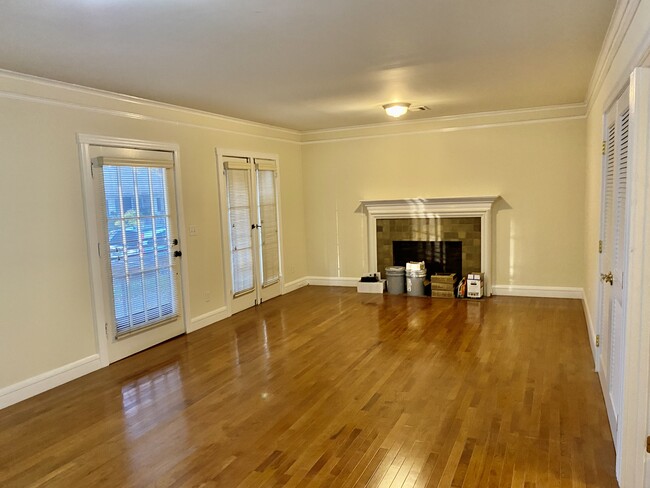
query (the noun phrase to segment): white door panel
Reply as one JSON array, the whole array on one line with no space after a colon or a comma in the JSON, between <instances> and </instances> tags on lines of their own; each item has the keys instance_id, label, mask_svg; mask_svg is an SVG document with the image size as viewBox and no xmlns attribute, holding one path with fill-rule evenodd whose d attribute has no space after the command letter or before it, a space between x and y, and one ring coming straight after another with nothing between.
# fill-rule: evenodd
<instances>
[{"instance_id":1,"label":"white door panel","mask_svg":"<svg viewBox=\"0 0 650 488\"><path fill-rule=\"evenodd\" d=\"M600 260L601 281L600 324L600 343L599 372L613 436L617 447L617 442L623 390L623 358L625 343L625 317L623 305L624 289L624 272L626 261L626 237L627 169L629 118L628 90L627 89L605 115L605 150L603 168L602 211L602 252Z\"/></svg>"}]
</instances>

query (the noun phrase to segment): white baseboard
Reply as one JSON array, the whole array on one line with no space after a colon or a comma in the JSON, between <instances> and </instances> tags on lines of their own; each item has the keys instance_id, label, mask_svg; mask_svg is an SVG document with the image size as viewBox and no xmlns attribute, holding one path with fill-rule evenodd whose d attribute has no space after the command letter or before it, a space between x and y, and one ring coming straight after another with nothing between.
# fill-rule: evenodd
<instances>
[{"instance_id":1,"label":"white baseboard","mask_svg":"<svg viewBox=\"0 0 650 488\"><path fill-rule=\"evenodd\" d=\"M592 352L594 363L594 367L595 371L599 371L599 365L597 361L596 333L595 323L593 322L589 307L586 298L586 296L583 289L582 294L582 303L586 321L589 340Z\"/></svg>"},{"instance_id":2,"label":"white baseboard","mask_svg":"<svg viewBox=\"0 0 650 488\"><path fill-rule=\"evenodd\" d=\"M507 296L534 297L551 298L562 298L583 299L583 292L582 288L574 287L557 287L537 286L515 285L492 285L492 295Z\"/></svg>"},{"instance_id":3,"label":"white baseboard","mask_svg":"<svg viewBox=\"0 0 650 488\"><path fill-rule=\"evenodd\" d=\"M191 323L187 326L186 332L190 333L217 322L229 317L227 308L228 307L224 306L217 309L191 319Z\"/></svg>"},{"instance_id":4,"label":"white baseboard","mask_svg":"<svg viewBox=\"0 0 650 488\"><path fill-rule=\"evenodd\" d=\"M583 289L578 287L553 287L537 286L515 285L492 285L492 294L496 295L505 296L538 297L583 299ZM353 277L308 276L285 285L285 289L292 287L287 292L298 288L306 284L316 286L333 286L356 287L359 278Z\"/></svg>"},{"instance_id":5,"label":"white baseboard","mask_svg":"<svg viewBox=\"0 0 650 488\"><path fill-rule=\"evenodd\" d=\"M39 394L73 380L99 369L102 367L98 353L87 357L14 384L0 389L0 409L4 408Z\"/></svg>"},{"instance_id":6,"label":"white baseboard","mask_svg":"<svg viewBox=\"0 0 650 488\"><path fill-rule=\"evenodd\" d=\"M286 294L308 285L308 277L303 277L296 280L290 282L283 285L282 294Z\"/></svg>"},{"instance_id":7,"label":"white baseboard","mask_svg":"<svg viewBox=\"0 0 650 488\"><path fill-rule=\"evenodd\" d=\"M564 298L582 299L583 295L583 288L573 287L553 287L535 286L513 285L492 285L492 295L531 297ZM315 276L309 276L305 278L309 285L322 286L333 286L356 287L359 278L353 277L337 277Z\"/></svg>"},{"instance_id":8,"label":"white baseboard","mask_svg":"<svg viewBox=\"0 0 650 488\"><path fill-rule=\"evenodd\" d=\"M333 286L352 287L356 287L359 278L351 277L335 277L313 276L308 276L307 281L309 285L322 286Z\"/></svg>"}]
</instances>

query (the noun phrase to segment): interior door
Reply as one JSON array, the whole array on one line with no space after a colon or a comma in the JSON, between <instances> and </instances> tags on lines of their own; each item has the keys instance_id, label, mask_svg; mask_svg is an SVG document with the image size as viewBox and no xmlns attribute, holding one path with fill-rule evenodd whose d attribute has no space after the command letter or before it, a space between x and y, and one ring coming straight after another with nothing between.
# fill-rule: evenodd
<instances>
[{"instance_id":1,"label":"interior door","mask_svg":"<svg viewBox=\"0 0 650 488\"><path fill-rule=\"evenodd\" d=\"M259 245L259 287L260 302L270 299L281 294L280 274L279 245L278 197L277 190L277 164L274 159L254 158L256 192L257 218L259 224L256 228Z\"/></svg>"},{"instance_id":2,"label":"interior door","mask_svg":"<svg viewBox=\"0 0 650 488\"><path fill-rule=\"evenodd\" d=\"M108 319L106 325L109 361L113 362L185 332L182 309L181 288L181 257L174 183L174 166L173 153L165 152L91 146L92 172L96 195L98 235L100 239L98 249L102 263L104 290L104 304Z\"/></svg>"},{"instance_id":3,"label":"interior door","mask_svg":"<svg viewBox=\"0 0 650 488\"><path fill-rule=\"evenodd\" d=\"M601 346L600 361L600 378L606 402L612 435L616 441L622 401L624 335L625 325L623 309L624 286L624 272L626 261L626 221L629 109L628 93L627 89L606 114L606 131L602 205L602 251L600 263L601 275L601 298L600 329Z\"/></svg>"},{"instance_id":4,"label":"interior door","mask_svg":"<svg viewBox=\"0 0 650 488\"><path fill-rule=\"evenodd\" d=\"M277 161L272 158L219 154L219 158L222 207L226 211L221 220L227 224L226 234L230 260L230 286L228 291L232 314L236 313L279 295L281 291L281 279L279 253L280 246L277 181Z\"/></svg>"}]
</instances>

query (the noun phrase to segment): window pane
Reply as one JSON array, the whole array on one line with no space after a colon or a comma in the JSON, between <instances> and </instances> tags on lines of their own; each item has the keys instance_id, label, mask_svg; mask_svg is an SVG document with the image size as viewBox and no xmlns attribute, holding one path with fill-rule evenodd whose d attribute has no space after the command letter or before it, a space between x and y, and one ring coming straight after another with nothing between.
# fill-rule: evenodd
<instances>
[{"instance_id":1,"label":"window pane","mask_svg":"<svg viewBox=\"0 0 650 488\"><path fill-rule=\"evenodd\" d=\"M112 277L114 310L116 322L116 337L121 336L155 324L177 315L175 275L168 238L170 217L165 172L172 170L156 167L105 166L103 168L107 231L110 254L110 269Z\"/></svg>"},{"instance_id":2,"label":"window pane","mask_svg":"<svg viewBox=\"0 0 650 488\"><path fill-rule=\"evenodd\" d=\"M233 295L253 288L253 255L251 231L250 206L250 193L249 174L248 170L228 169L226 173L227 180L228 208L231 240Z\"/></svg>"},{"instance_id":3,"label":"window pane","mask_svg":"<svg viewBox=\"0 0 650 488\"><path fill-rule=\"evenodd\" d=\"M262 285L265 286L279 281L279 248L275 180L275 171L271 170L258 170L258 191L259 211L261 224L262 246L261 252L262 258Z\"/></svg>"}]
</instances>

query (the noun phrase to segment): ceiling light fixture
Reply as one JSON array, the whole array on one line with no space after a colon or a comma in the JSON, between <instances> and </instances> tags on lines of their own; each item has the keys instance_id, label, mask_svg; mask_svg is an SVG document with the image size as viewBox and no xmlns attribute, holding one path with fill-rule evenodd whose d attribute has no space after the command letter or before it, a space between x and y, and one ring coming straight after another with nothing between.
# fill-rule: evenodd
<instances>
[{"instance_id":1,"label":"ceiling light fixture","mask_svg":"<svg viewBox=\"0 0 650 488\"><path fill-rule=\"evenodd\" d=\"M385 110L386 114L390 116L395 118L400 117L406 113L410 107L410 103L400 102L392 103L383 105L383 109Z\"/></svg>"}]
</instances>

